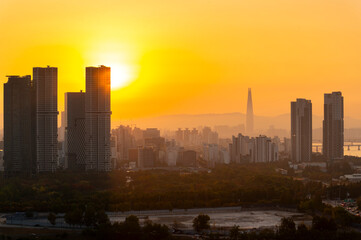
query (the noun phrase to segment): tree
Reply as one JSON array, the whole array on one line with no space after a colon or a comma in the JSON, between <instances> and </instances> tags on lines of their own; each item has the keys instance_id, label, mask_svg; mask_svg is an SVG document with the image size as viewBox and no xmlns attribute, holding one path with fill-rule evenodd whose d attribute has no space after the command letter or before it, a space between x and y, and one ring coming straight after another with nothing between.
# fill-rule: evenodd
<instances>
[{"instance_id":1,"label":"tree","mask_svg":"<svg viewBox=\"0 0 361 240\"><path fill-rule=\"evenodd\" d=\"M96 212L94 207L90 205L89 207L88 205L84 213L84 224L88 227L97 225L96 224Z\"/></svg>"},{"instance_id":2,"label":"tree","mask_svg":"<svg viewBox=\"0 0 361 240\"><path fill-rule=\"evenodd\" d=\"M128 216L125 220L124 224L129 231L139 232L140 230L140 226L138 217L134 215L129 215L131 216Z\"/></svg>"},{"instance_id":3,"label":"tree","mask_svg":"<svg viewBox=\"0 0 361 240\"><path fill-rule=\"evenodd\" d=\"M31 211L27 211L26 210L25 215L27 218L32 218L34 215L35 214Z\"/></svg>"},{"instance_id":4,"label":"tree","mask_svg":"<svg viewBox=\"0 0 361 240\"><path fill-rule=\"evenodd\" d=\"M236 227L236 225L232 227L230 231L230 240L239 240L241 236L239 226L237 225Z\"/></svg>"},{"instance_id":5,"label":"tree","mask_svg":"<svg viewBox=\"0 0 361 240\"><path fill-rule=\"evenodd\" d=\"M136 240L141 238L141 232L142 230L140 226L138 217L134 216L135 215L131 215L127 217L122 225L122 235L123 237L118 239L132 239Z\"/></svg>"},{"instance_id":6,"label":"tree","mask_svg":"<svg viewBox=\"0 0 361 240\"><path fill-rule=\"evenodd\" d=\"M65 222L72 226L77 225L81 226L83 222L83 211L81 209L77 208L70 211L69 211L65 214L64 218Z\"/></svg>"},{"instance_id":7,"label":"tree","mask_svg":"<svg viewBox=\"0 0 361 240\"><path fill-rule=\"evenodd\" d=\"M170 237L169 228L165 225L158 224L148 221L142 229L145 236L144 237L145 239L154 240L168 239Z\"/></svg>"},{"instance_id":8,"label":"tree","mask_svg":"<svg viewBox=\"0 0 361 240\"><path fill-rule=\"evenodd\" d=\"M361 197L359 197L356 202L359 210L361 210Z\"/></svg>"},{"instance_id":9,"label":"tree","mask_svg":"<svg viewBox=\"0 0 361 240\"><path fill-rule=\"evenodd\" d=\"M47 218L49 222L53 225L57 224L56 223L56 215L53 213L51 212L49 213Z\"/></svg>"},{"instance_id":10,"label":"tree","mask_svg":"<svg viewBox=\"0 0 361 240\"><path fill-rule=\"evenodd\" d=\"M210 227L210 222L209 224L210 218L209 216L204 214L200 214L195 218L193 220L193 227L195 231L199 232L203 230L211 228Z\"/></svg>"},{"instance_id":11,"label":"tree","mask_svg":"<svg viewBox=\"0 0 361 240\"><path fill-rule=\"evenodd\" d=\"M282 218L280 227L278 228L278 232L279 234L281 239L293 239L294 236L296 232L296 226L292 218L291 217L287 218L286 217Z\"/></svg>"},{"instance_id":12,"label":"tree","mask_svg":"<svg viewBox=\"0 0 361 240\"><path fill-rule=\"evenodd\" d=\"M299 240L308 239L310 238L310 233L308 229L305 224L301 223L303 224L298 225L297 229L297 233L296 234L297 238L295 239L301 239Z\"/></svg>"},{"instance_id":13,"label":"tree","mask_svg":"<svg viewBox=\"0 0 361 240\"><path fill-rule=\"evenodd\" d=\"M104 210L100 211L97 212L95 218L96 216L96 223L99 225L108 225L110 222L108 215L106 214Z\"/></svg>"},{"instance_id":14,"label":"tree","mask_svg":"<svg viewBox=\"0 0 361 240\"><path fill-rule=\"evenodd\" d=\"M357 222L357 219L343 208L341 207L336 207L333 209L335 222L343 226L350 226L353 222Z\"/></svg>"},{"instance_id":15,"label":"tree","mask_svg":"<svg viewBox=\"0 0 361 240\"><path fill-rule=\"evenodd\" d=\"M324 217L314 216L312 222L312 228L313 230L328 231L337 231L337 226L335 222L332 218L328 220L328 219Z\"/></svg>"}]
</instances>

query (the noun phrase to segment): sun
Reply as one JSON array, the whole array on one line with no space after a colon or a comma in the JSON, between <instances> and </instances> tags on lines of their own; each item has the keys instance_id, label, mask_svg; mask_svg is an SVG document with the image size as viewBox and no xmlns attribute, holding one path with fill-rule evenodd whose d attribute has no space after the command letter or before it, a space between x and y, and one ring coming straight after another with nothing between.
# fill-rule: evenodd
<instances>
[{"instance_id":1,"label":"sun","mask_svg":"<svg viewBox=\"0 0 361 240\"><path fill-rule=\"evenodd\" d=\"M117 90L125 87L132 83L137 78L139 66L130 60L129 54L122 48L116 44L105 43L97 47L92 51L87 52L86 57L89 61L88 65L103 65L107 66L111 68L111 90Z\"/></svg>"},{"instance_id":2,"label":"sun","mask_svg":"<svg viewBox=\"0 0 361 240\"><path fill-rule=\"evenodd\" d=\"M111 67L111 89L114 90L124 87L125 87L131 83L135 78L135 72L132 66L124 64L118 63L115 63L107 65Z\"/></svg>"}]
</instances>

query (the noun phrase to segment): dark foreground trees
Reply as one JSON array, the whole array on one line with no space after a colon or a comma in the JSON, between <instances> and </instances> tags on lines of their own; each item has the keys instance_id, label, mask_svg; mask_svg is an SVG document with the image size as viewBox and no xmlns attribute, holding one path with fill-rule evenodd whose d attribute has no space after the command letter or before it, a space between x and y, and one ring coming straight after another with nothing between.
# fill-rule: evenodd
<instances>
[{"instance_id":1,"label":"dark foreground trees","mask_svg":"<svg viewBox=\"0 0 361 240\"><path fill-rule=\"evenodd\" d=\"M13 212L30 210L32 211L62 213L73 211L73 204L85 206L93 205L94 210L117 211L160 209L185 209L207 207L247 206L252 205L296 207L309 194L313 195L317 193L322 195L324 191L322 184L304 184L287 176L282 176L274 171L276 164L258 164L223 166L218 166L210 172L205 172L182 174L176 171L164 171L160 170L131 172L114 171L110 173L88 174L74 174L61 171L51 175L39 175L32 178L18 178L8 179L0 183L0 212ZM93 217L90 209L86 216L91 220ZM127 182L130 178L133 181Z\"/></svg>"},{"instance_id":2,"label":"dark foreground trees","mask_svg":"<svg viewBox=\"0 0 361 240\"><path fill-rule=\"evenodd\" d=\"M110 223L109 219L107 215L104 210L97 210L92 206L85 206L85 209L83 206L79 205L74 205L70 211L67 211L64 217L65 222L71 226L82 226L84 225L88 227L97 227L97 226L106 224Z\"/></svg>"},{"instance_id":3,"label":"dark foreground trees","mask_svg":"<svg viewBox=\"0 0 361 240\"><path fill-rule=\"evenodd\" d=\"M56 223L56 214L55 214L51 212L49 213L47 218L49 222L53 225L57 224Z\"/></svg>"},{"instance_id":4,"label":"dark foreground trees","mask_svg":"<svg viewBox=\"0 0 361 240\"><path fill-rule=\"evenodd\" d=\"M210 227L210 222L209 224L210 218L208 215L204 214L201 214L197 216L197 217L193 219L193 227L195 231L200 232L203 230L209 229Z\"/></svg>"},{"instance_id":5,"label":"dark foreground trees","mask_svg":"<svg viewBox=\"0 0 361 240\"><path fill-rule=\"evenodd\" d=\"M125 240L164 240L171 239L171 235L168 226L164 225L153 223L149 221L145 222L144 226L141 228L138 217L131 215L126 218L124 222L118 222L112 223L102 224L94 228L89 228L83 231L83 235L89 239L103 239L116 240L120 239Z\"/></svg>"},{"instance_id":6,"label":"dark foreground trees","mask_svg":"<svg viewBox=\"0 0 361 240\"><path fill-rule=\"evenodd\" d=\"M230 231L230 235L228 239L235 240L235 239L240 240L347 240L354 240L361 239L361 233L347 229L339 228L335 222L332 218L322 217L317 216L313 219L311 227L308 227L303 224L298 225L297 228L292 218L283 218L280 225L276 231L268 229L259 231L247 232L243 232L235 234L236 230L234 227Z\"/></svg>"}]
</instances>

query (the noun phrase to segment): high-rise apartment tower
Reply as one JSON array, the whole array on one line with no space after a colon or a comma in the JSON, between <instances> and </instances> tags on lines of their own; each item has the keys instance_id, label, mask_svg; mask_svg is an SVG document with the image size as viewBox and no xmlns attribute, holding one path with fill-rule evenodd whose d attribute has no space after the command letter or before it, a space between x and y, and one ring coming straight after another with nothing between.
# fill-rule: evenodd
<instances>
[{"instance_id":1,"label":"high-rise apartment tower","mask_svg":"<svg viewBox=\"0 0 361 240\"><path fill-rule=\"evenodd\" d=\"M58 70L56 67L49 67L43 68L39 67L33 68L33 73L34 85L36 92L36 140L37 172L53 172L57 169L58 161L58 131L57 120L58 116L57 101L57 90Z\"/></svg>"},{"instance_id":2,"label":"high-rise apartment tower","mask_svg":"<svg viewBox=\"0 0 361 240\"><path fill-rule=\"evenodd\" d=\"M85 105L85 151L86 155L85 166L85 170L104 171L110 171L111 166L110 163L110 145L111 123L111 104L110 100L111 92L110 67L103 66L96 67L86 67L86 82Z\"/></svg>"},{"instance_id":3,"label":"high-rise apartment tower","mask_svg":"<svg viewBox=\"0 0 361 240\"><path fill-rule=\"evenodd\" d=\"M31 80L31 75L22 77L18 76L8 76L8 82L4 84L4 169L7 176L18 174L24 174L28 175L36 172L36 149L35 132L36 128L35 109L35 92Z\"/></svg>"},{"instance_id":4,"label":"high-rise apartment tower","mask_svg":"<svg viewBox=\"0 0 361 240\"><path fill-rule=\"evenodd\" d=\"M297 101L291 103L291 153L292 161L296 162L311 161L312 153L312 105L311 100L301 99L297 99Z\"/></svg>"},{"instance_id":5,"label":"high-rise apartment tower","mask_svg":"<svg viewBox=\"0 0 361 240\"><path fill-rule=\"evenodd\" d=\"M330 161L343 159L344 155L344 116L343 97L341 92L333 92L330 94L324 94L324 109L323 132L323 155Z\"/></svg>"}]
</instances>

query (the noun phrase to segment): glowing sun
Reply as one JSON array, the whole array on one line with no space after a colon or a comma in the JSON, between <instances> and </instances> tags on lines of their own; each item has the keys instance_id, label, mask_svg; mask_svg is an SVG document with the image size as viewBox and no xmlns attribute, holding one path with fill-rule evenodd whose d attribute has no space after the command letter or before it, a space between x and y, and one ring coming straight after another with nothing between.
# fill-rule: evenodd
<instances>
[{"instance_id":1,"label":"glowing sun","mask_svg":"<svg viewBox=\"0 0 361 240\"><path fill-rule=\"evenodd\" d=\"M130 66L125 64L115 63L113 64L108 64L111 68L111 86L112 90L118 89L127 86L136 78L134 69Z\"/></svg>"}]
</instances>

